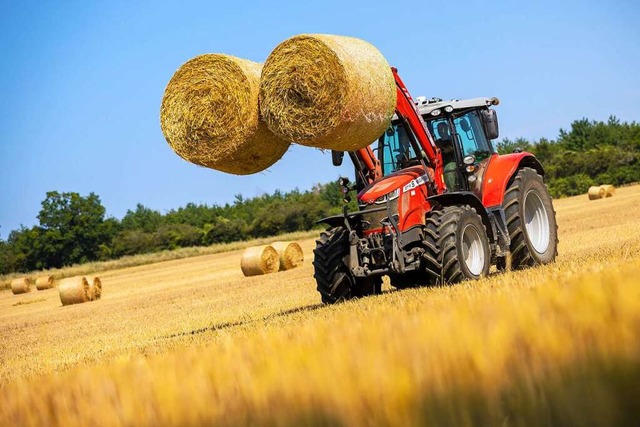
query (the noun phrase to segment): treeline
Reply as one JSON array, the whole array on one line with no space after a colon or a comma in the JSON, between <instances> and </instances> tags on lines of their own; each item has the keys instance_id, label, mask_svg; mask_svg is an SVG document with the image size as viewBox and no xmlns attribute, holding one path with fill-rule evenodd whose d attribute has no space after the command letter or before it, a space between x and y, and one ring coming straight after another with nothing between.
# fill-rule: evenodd
<instances>
[{"instance_id":1,"label":"treeline","mask_svg":"<svg viewBox=\"0 0 640 427\"><path fill-rule=\"evenodd\" d=\"M91 261L115 259L123 256L175 249L180 247L201 246L271 236L287 232L311 230L318 219L341 212L343 203L338 183L334 182L324 185L318 185L309 191L276 192L247 200L237 194L234 203L222 206L201 204L191 204L164 214L139 204L135 210L129 210L121 220L105 216L106 211L98 196L92 193L85 197L73 192L68 193L48 192L38 217L39 224L30 228L23 227L10 233L6 241L0 240L0 274L49 268L54 268ZM357 209L353 201L351 209Z\"/></svg>"},{"instance_id":2,"label":"treeline","mask_svg":"<svg viewBox=\"0 0 640 427\"><path fill-rule=\"evenodd\" d=\"M547 184L553 197L571 196L585 193L591 185L609 184L618 185L640 181L640 124L635 122L629 123L620 122L616 117L610 117L607 122L584 119L573 122L569 131L561 129L556 141L544 139L530 141L520 138L512 141L505 138L498 147L500 153L509 153L518 148L534 153L545 168Z\"/></svg>"},{"instance_id":3,"label":"treeline","mask_svg":"<svg viewBox=\"0 0 640 427\"><path fill-rule=\"evenodd\" d=\"M314 227L316 219L341 212L343 202L338 184L333 182L302 192L297 190L286 193L278 192L246 200L239 194L233 203L222 206L192 204L163 214L140 204L133 210L128 211L122 220L106 217L105 210L98 196L94 194L84 197L76 193L48 192L38 216L39 224L30 228L23 227L10 233L6 241L0 239L0 274L58 267L91 261L115 259L124 256L192 246L208 245L277 235L281 233L308 230ZM612 116L606 123L584 119L573 122L569 131L561 130L556 141L547 140L529 141L524 139L504 140L498 146L500 153L508 153L518 148L535 153L545 168L550 191L554 197L582 194L592 185L605 183L617 185L640 181L640 125L636 123L622 123ZM353 200L349 209L358 209Z\"/></svg>"}]
</instances>

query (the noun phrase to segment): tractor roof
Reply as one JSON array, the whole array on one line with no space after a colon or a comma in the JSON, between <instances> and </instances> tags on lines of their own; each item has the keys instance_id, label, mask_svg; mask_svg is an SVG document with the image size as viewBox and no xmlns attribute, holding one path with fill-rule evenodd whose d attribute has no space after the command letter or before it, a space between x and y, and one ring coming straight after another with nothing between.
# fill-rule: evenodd
<instances>
[{"instance_id":1,"label":"tractor roof","mask_svg":"<svg viewBox=\"0 0 640 427\"><path fill-rule=\"evenodd\" d=\"M484 97L461 100L454 100L444 101L438 98L426 99L428 98L422 96L417 98L416 105L421 115L424 116L430 115L432 111L438 109L442 110L446 107L451 106L454 111L458 111L472 108L483 107L488 107L499 104L498 98L494 97L488 98ZM394 114L393 120L397 120L397 115Z\"/></svg>"},{"instance_id":2,"label":"tractor roof","mask_svg":"<svg viewBox=\"0 0 640 427\"><path fill-rule=\"evenodd\" d=\"M462 100L454 100L444 101L438 98L433 98L429 100L424 97L418 97L416 103L421 115L429 114L436 109L444 109L445 107L450 106L455 110L460 110L481 107L488 107L492 105L498 105L499 101L497 97L488 98L484 97Z\"/></svg>"}]
</instances>

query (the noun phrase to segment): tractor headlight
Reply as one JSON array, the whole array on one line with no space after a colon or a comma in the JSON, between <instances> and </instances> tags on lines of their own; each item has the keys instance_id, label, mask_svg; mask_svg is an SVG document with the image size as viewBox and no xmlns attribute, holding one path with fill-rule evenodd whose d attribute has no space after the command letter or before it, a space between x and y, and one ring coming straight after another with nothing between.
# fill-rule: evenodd
<instances>
[{"instance_id":1,"label":"tractor headlight","mask_svg":"<svg viewBox=\"0 0 640 427\"><path fill-rule=\"evenodd\" d=\"M375 200L376 205L377 204L381 204L387 202L387 200L391 201L398 198L400 193L400 189L398 188L385 195L382 196Z\"/></svg>"}]
</instances>

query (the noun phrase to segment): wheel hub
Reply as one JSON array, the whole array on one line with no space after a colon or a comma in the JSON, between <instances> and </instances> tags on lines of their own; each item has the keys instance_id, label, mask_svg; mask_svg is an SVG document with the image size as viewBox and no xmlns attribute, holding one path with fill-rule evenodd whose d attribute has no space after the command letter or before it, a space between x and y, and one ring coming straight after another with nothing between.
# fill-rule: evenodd
<instances>
[{"instance_id":1,"label":"wheel hub","mask_svg":"<svg viewBox=\"0 0 640 427\"><path fill-rule=\"evenodd\" d=\"M524 201L524 223L527 235L532 247L537 253L542 254L548 249L550 241L550 229L549 220L546 209L540 197L536 191L531 190L526 193Z\"/></svg>"},{"instance_id":2,"label":"wheel hub","mask_svg":"<svg viewBox=\"0 0 640 427\"><path fill-rule=\"evenodd\" d=\"M475 226L468 225L463 229L462 242L462 257L466 266L471 273L476 276L481 276L485 262L485 255L480 235Z\"/></svg>"}]
</instances>

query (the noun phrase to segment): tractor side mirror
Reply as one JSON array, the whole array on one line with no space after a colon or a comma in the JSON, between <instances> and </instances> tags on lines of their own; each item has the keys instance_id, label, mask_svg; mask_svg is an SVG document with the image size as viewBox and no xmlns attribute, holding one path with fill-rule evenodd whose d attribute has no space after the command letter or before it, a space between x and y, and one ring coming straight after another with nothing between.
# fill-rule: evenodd
<instances>
[{"instance_id":1,"label":"tractor side mirror","mask_svg":"<svg viewBox=\"0 0 640 427\"><path fill-rule=\"evenodd\" d=\"M496 111L492 109L481 110L481 115L484 128L487 139L492 140L497 139L499 135L499 129L497 115Z\"/></svg>"},{"instance_id":2,"label":"tractor side mirror","mask_svg":"<svg viewBox=\"0 0 640 427\"><path fill-rule=\"evenodd\" d=\"M344 153L343 151L337 151L333 150L331 151L332 155L332 162L334 166L339 166L341 165L343 161Z\"/></svg>"}]
</instances>

